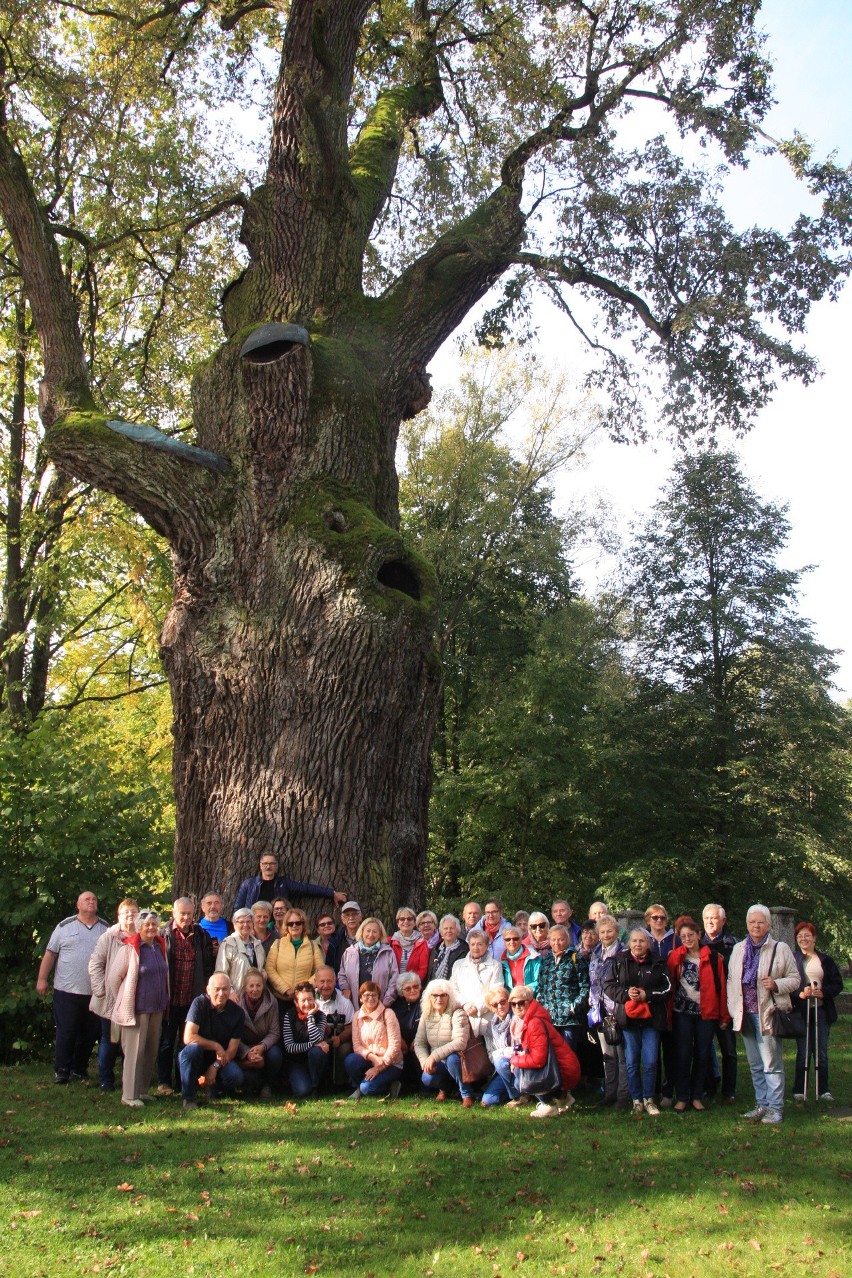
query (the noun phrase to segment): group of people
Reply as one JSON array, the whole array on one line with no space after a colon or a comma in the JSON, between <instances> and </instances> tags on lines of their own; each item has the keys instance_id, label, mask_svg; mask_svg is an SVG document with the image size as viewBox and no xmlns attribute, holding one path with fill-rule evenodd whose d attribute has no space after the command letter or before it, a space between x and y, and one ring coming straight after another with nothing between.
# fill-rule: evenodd
<instances>
[{"instance_id":1,"label":"group of people","mask_svg":"<svg viewBox=\"0 0 852 1278\"><path fill-rule=\"evenodd\" d=\"M528 1106L532 1118L553 1117L569 1109L582 1078L604 1104L654 1116L663 1108L699 1112L718 1090L727 1103L735 1099L738 1032L742 1035L756 1098L746 1117L777 1124L784 1115L784 1064L778 1017L797 1009L805 1013L807 1035L798 1041L793 1099L804 1100L812 1056L819 1099L830 1102L828 1040L842 979L834 959L816 948L817 930L809 921L796 925L796 951L770 935L771 913L761 904L748 909L744 941L731 935L723 906L708 904L699 922L683 914L671 926L664 906L650 905L643 926L626 933L602 901L595 902L581 923L566 900L554 901L549 914L520 911L510 923L497 900L466 903L461 916L398 908L393 932L331 888L279 878L276 858L263 856L259 874L241 884L230 921L216 892L203 897L199 917L191 898L177 899L167 922L129 898L119 903L115 925L99 917L96 896L82 892L75 914L54 928L41 964L36 989L47 995L51 971L56 1032L55 1082L84 1079L97 1041L99 1087L113 1092L117 1062L123 1055L122 1103L135 1108L179 1088L185 1110L196 1109L199 1097L244 1091L266 1099L286 1087L297 1100L344 1087L353 1099L398 1095L403 1087L424 1091L440 1103L458 1094L463 1107ZM285 893L333 897L341 913L319 912L312 937L306 913L291 905Z\"/></svg>"}]
</instances>

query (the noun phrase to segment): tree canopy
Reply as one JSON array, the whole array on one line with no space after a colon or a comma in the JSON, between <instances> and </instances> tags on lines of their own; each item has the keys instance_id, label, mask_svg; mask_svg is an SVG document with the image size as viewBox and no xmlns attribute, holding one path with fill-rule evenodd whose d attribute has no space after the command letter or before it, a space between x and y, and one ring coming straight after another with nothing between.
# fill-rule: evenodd
<instances>
[{"instance_id":1,"label":"tree canopy","mask_svg":"<svg viewBox=\"0 0 852 1278\"><path fill-rule=\"evenodd\" d=\"M175 710L176 876L181 890L207 887L211 873L227 893L266 847L286 856L298 876L331 879L384 908L421 892L429 783L428 746L442 690L433 639L440 615L434 570L400 530L395 454L400 425L429 403L428 362L469 313L489 298L478 329L484 342L502 341L540 289L589 340L588 384L604 388L612 431L639 434L650 390L679 431L746 426L783 376L813 377L815 363L797 344L812 302L835 295L849 271L850 174L797 138L772 142L762 130L773 93L756 0L541 0L537 3L401 0L178 0L164 5L115 0L13 0L0 19L0 216L10 357L39 339L42 452L75 481L117 497L170 543L175 589L160 641ZM809 207L787 231L733 227L722 206L722 170L770 148L802 177ZM268 120L263 174L232 136L242 111ZM188 368L203 356L193 378L191 429L185 422Z\"/></svg>"}]
</instances>

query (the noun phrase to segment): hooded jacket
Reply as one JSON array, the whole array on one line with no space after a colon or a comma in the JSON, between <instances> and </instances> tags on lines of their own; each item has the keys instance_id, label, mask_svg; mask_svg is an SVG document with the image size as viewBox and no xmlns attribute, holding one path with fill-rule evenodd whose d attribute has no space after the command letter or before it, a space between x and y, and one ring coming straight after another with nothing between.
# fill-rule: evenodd
<instances>
[{"instance_id":1,"label":"hooded jacket","mask_svg":"<svg viewBox=\"0 0 852 1278\"><path fill-rule=\"evenodd\" d=\"M577 1056L554 1027L549 1014L543 1006L534 999L526 1007L518 1052L509 1059L512 1068L541 1069L546 1065L548 1057L548 1047L552 1047L559 1069L563 1093L570 1091L580 1081L581 1071Z\"/></svg>"}]
</instances>

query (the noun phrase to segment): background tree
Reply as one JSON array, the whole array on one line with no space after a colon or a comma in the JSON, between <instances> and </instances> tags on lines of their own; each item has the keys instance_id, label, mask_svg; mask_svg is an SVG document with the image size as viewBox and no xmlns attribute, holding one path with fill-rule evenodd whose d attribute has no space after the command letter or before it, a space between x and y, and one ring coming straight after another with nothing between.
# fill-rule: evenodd
<instances>
[{"instance_id":1,"label":"background tree","mask_svg":"<svg viewBox=\"0 0 852 1278\"><path fill-rule=\"evenodd\" d=\"M280 853L297 874L339 882L382 909L420 896L430 778L428 747L441 688L433 642L437 604L435 574L400 534L394 455L399 425L428 402L427 364L442 343L500 278L507 290L481 328L493 339L537 283L582 327L575 297L593 303L615 343L589 376L611 388L614 428L636 419L642 369L660 373L675 422L745 425L782 375L812 376L813 362L778 333L800 331L812 300L834 293L847 271L848 176L834 164L817 164L800 143L785 150L823 206L785 234L733 231L718 202L718 177L708 165L689 165L657 130L666 115L674 133L695 134L728 163L746 163L772 95L752 0L578 0L517 6L400 4L377 14L365 0L293 0L285 14L196 0L147 11L122 0L95 17L43 0L7 27L0 141L0 207L44 358L40 405L50 455L63 470L118 497L170 542L174 565L174 602L160 640L174 705L177 885L200 891L214 877L228 893L263 848ZM110 138L133 134L125 163L92 175L119 215L151 140L185 104L196 128L253 38L281 34L265 181L250 192L235 185L210 202L206 166L191 149L144 175L150 198L125 233L203 245L208 218L240 204L247 265L223 298L225 341L194 377L194 445L118 419L132 400L119 376L100 383L81 334L75 275L59 248L70 239L89 260L108 261L112 226L81 229L64 191L80 165L63 126L34 134L27 95L31 44L55 71L51 122L71 103L99 137L100 66L125 94L125 112L102 114ZM619 119L648 107L647 141L633 150L619 139ZM627 366L625 336L641 357Z\"/></svg>"},{"instance_id":2,"label":"background tree","mask_svg":"<svg viewBox=\"0 0 852 1278\"><path fill-rule=\"evenodd\" d=\"M711 896L740 912L755 898L806 908L845 932L850 903L850 717L832 698L833 654L815 642L809 623L797 612L797 589L802 573L778 565L790 530L784 509L758 498L733 454L712 448L684 455L632 549L625 591L635 610L633 645L634 693L619 709L610 729L614 743L605 782L612 794L604 837L619 852L605 880L616 899L655 894L678 908Z\"/></svg>"}]
</instances>

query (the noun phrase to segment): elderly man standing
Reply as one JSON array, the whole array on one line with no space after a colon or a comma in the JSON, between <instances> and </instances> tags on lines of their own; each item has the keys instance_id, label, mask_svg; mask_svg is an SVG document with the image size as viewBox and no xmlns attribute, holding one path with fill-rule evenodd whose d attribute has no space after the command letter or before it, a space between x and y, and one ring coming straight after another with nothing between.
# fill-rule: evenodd
<instances>
[{"instance_id":1,"label":"elderly man standing","mask_svg":"<svg viewBox=\"0 0 852 1278\"><path fill-rule=\"evenodd\" d=\"M726 910L719 903L710 903L704 907L702 916L704 929L700 945L709 947L712 953L722 956L726 977L728 972L730 960L737 938L728 930ZM732 1104L736 1101L737 1066L737 1052L736 1037L729 1023L725 1027L717 1026L716 1035L722 1059L721 1079L722 1098L725 1103ZM707 1080L713 1079L714 1073L708 1060Z\"/></svg>"},{"instance_id":2,"label":"elderly man standing","mask_svg":"<svg viewBox=\"0 0 852 1278\"><path fill-rule=\"evenodd\" d=\"M235 1060L240 1047L245 1021L243 1008L231 999L232 988L229 977L222 971L211 976L205 992L194 999L187 1013L184 1029L184 1046L179 1056L183 1108L188 1111L197 1109L197 1087L202 1077L209 1097L213 1099L243 1086L244 1073Z\"/></svg>"},{"instance_id":3,"label":"elderly man standing","mask_svg":"<svg viewBox=\"0 0 852 1278\"><path fill-rule=\"evenodd\" d=\"M325 898L333 898L335 905L346 901L346 894L336 891L333 887L292 880L287 877L278 874L279 861L272 853L265 853L260 858L259 867L260 873L244 880L239 886L234 905L234 911L246 907L250 907L259 899L271 901L280 896L290 899L294 896L313 896Z\"/></svg>"},{"instance_id":4,"label":"elderly man standing","mask_svg":"<svg viewBox=\"0 0 852 1278\"><path fill-rule=\"evenodd\" d=\"M167 1015L163 1019L157 1063L158 1083L157 1091L161 1095L169 1095L173 1093L172 1078L176 1077L176 1085L181 1086L175 1055L182 1047L184 1026L190 1006L195 998L203 993L215 967L215 958L210 935L194 921L195 909L192 899L184 896L173 903L171 921L160 929L164 940L169 971L170 1004Z\"/></svg>"},{"instance_id":5,"label":"elderly man standing","mask_svg":"<svg viewBox=\"0 0 852 1278\"><path fill-rule=\"evenodd\" d=\"M98 916L98 899L92 891L85 891L77 899L77 914L63 919L53 931L40 965L36 985L38 995L45 996L49 993L48 977L53 970L53 1006L55 1026L55 1084L87 1080L89 1059L100 1032L100 1020L89 1008L92 992L89 974L89 962L98 941L108 928L108 921Z\"/></svg>"}]
</instances>

